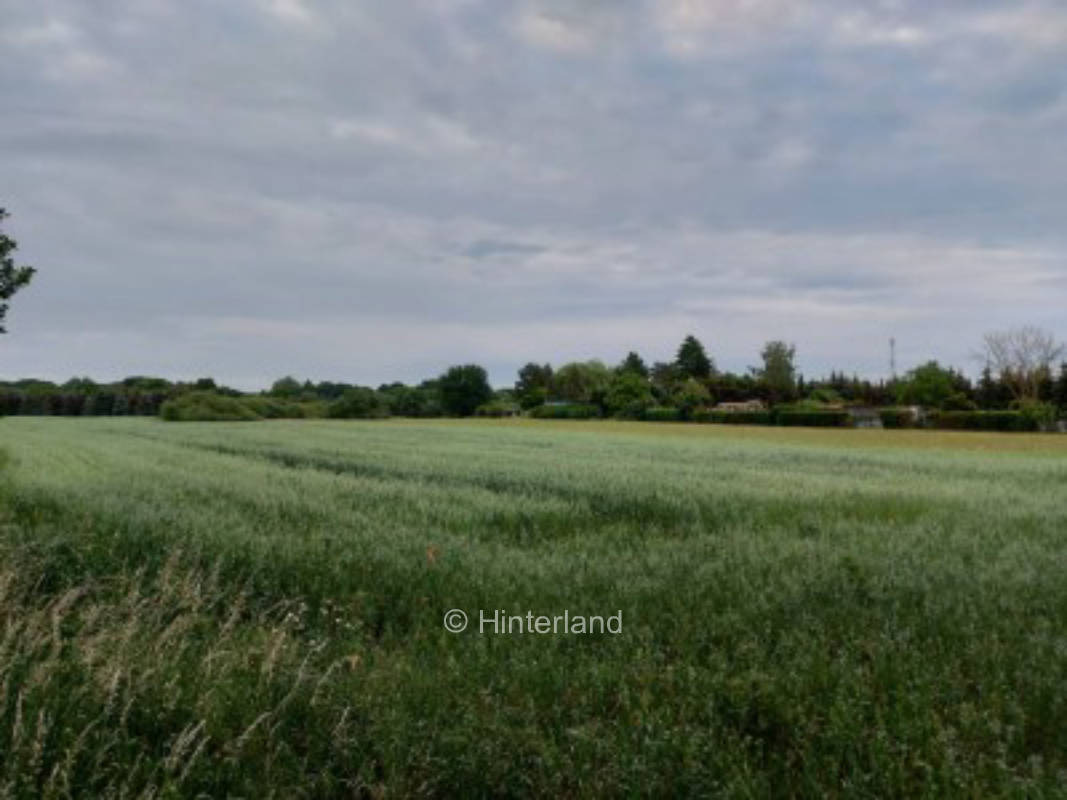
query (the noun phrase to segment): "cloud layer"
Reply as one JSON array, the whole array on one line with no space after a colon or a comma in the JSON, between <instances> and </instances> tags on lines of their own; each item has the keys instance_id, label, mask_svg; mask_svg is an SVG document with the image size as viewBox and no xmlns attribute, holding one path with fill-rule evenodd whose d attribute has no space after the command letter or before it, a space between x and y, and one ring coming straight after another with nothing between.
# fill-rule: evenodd
<instances>
[{"instance_id":1,"label":"cloud layer","mask_svg":"<svg viewBox=\"0 0 1067 800\"><path fill-rule=\"evenodd\" d=\"M897 337L901 365L932 356L964 366L984 329L1029 321L1065 337L1067 133L1067 11L1060 3L888 0L861 6L842 0L570 0L506 3L454 0L354 4L335 0L31 2L0 0L5 68L0 74L0 203L15 214L5 226L40 272L34 286L16 300L0 350L0 375L117 377L146 372L184 378L208 374L251 388L286 373L371 383L423 378L456 361L479 360L502 385L526 359L619 358L630 348L665 360L688 331L702 337L722 366L743 370L769 337L795 340L805 374L837 368L875 376L886 372L888 337Z\"/></svg>"}]
</instances>

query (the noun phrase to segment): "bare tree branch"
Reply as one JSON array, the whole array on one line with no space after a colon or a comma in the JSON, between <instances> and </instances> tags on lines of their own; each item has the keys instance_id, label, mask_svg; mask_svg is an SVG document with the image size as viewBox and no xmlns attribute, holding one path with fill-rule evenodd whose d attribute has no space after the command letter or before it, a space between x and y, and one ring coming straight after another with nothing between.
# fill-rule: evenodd
<instances>
[{"instance_id":1,"label":"bare tree branch","mask_svg":"<svg viewBox=\"0 0 1067 800\"><path fill-rule=\"evenodd\" d=\"M1057 342L1054 336L1046 330L1032 326L1024 326L1007 330L986 333L983 338L984 350L983 354L988 366L1000 375L1011 390L1016 400L1037 400L1042 377L1051 373L1053 363L1067 354L1067 346Z\"/></svg>"}]
</instances>

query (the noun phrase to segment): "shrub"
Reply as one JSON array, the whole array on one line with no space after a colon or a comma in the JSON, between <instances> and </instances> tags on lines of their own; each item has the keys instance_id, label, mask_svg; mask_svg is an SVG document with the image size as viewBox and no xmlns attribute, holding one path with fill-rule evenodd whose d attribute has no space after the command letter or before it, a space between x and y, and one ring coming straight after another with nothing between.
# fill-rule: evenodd
<instances>
[{"instance_id":1,"label":"shrub","mask_svg":"<svg viewBox=\"0 0 1067 800\"><path fill-rule=\"evenodd\" d=\"M886 408L880 409L879 414L884 428L889 429L911 428L916 427L916 418L914 413L910 410L906 408Z\"/></svg>"},{"instance_id":2,"label":"shrub","mask_svg":"<svg viewBox=\"0 0 1067 800\"><path fill-rule=\"evenodd\" d=\"M692 419L697 422L702 422L724 424L753 425L774 425L774 413L766 410L758 411L729 411L710 409L694 411Z\"/></svg>"},{"instance_id":3,"label":"shrub","mask_svg":"<svg viewBox=\"0 0 1067 800\"><path fill-rule=\"evenodd\" d=\"M306 404L264 396L250 396L242 399L243 403L258 415L266 419L298 418L304 418L311 415Z\"/></svg>"},{"instance_id":4,"label":"shrub","mask_svg":"<svg viewBox=\"0 0 1067 800\"><path fill-rule=\"evenodd\" d=\"M616 372L605 396L605 405L610 413L620 418L641 419L645 411L655 404L647 379L641 375L631 371Z\"/></svg>"},{"instance_id":5,"label":"shrub","mask_svg":"<svg viewBox=\"0 0 1067 800\"><path fill-rule=\"evenodd\" d=\"M973 411L978 410L977 405L963 393L958 392L951 395L945 399L941 406L942 411Z\"/></svg>"},{"instance_id":6,"label":"shrub","mask_svg":"<svg viewBox=\"0 0 1067 800\"><path fill-rule=\"evenodd\" d=\"M241 400L216 394L212 392L189 392L163 403L160 409L160 416L166 421L252 421L261 418Z\"/></svg>"},{"instance_id":7,"label":"shrub","mask_svg":"<svg viewBox=\"0 0 1067 800\"><path fill-rule=\"evenodd\" d=\"M681 417L681 410L673 407L653 406L645 410L642 418L646 421L657 421L661 422L672 421L678 421Z\"/></svg>"},{"instance_id":8,"label":"shrub","mask_svg":"<svg viewBox=\"0 0 1067 800\"><path fill-rule=\"evenodd\" d=\"M584 419L595 418L599 416L599 409L596 405L584 404L546 404L530 410L530 417L541 419Z\"/></svg>"},{"instance_id":9,"label":"shrub","mask_svg":"<svg viewBox=\"0 0 1067 800\"><path fill-rule=\"evenodd\" d=\"M844 427L850 423L850 416L845 410L815 409L805 409L785 408L774 411L775 420L778 425L787 426L826 427Z\"/></svg>"},{"instance_id":10,"label":"shrub","mask_svg":"<svg viewBox=\"0 0 1067 800\"><path fill-rule=\"evenodd\" d=\"M488 381L486 370L480 366L471 364L450 367L438 380L438 390L441 405L450 416L470 416L481 405L487 403L492 399L493 393Z\"/></svg>"},{"instance_id":11,"label":"shrub","mask_svg":"<svg viewBox=\"0 0 1067 800\"><path fill-rule=\"evenodd\" d=\"M1039 423L1035 418L1019 411L947 411L929 416L929 425L938 429L957 430L1014 431L1035 431L1039 429Z\"/></svg>"},{"instance_id":12,"label":"shrub","mask_svg":"<svg viewBox=\"0 0 1067 800\"><path fill-rule=\"evenodd\" d=\"M493 401L479 406L475 411L475 416L497 418L514 416L518 414L519 410L519 406L514 403L498 401Z\"/></svg>"},{"instance_id":13,"label":"shrub","mask_svg":"<svg viewBox=\"0 0 1067 800\"><path fill-rule=\"evenodd\" d=\"M384 418L389 416L389 409L379 394L372 389L365 387L356 387L346 391L342 396L330 404L327 411L329 418Z\"/></svg>"},{"instance_id":14,"label":"shrub","mask_svg":"<svg viewBox=\"0 0 1067 800\"><path fill-rule=\"evenodd\" d=\"M1020 403L1018 411L1034 423L1037 428L1043 430L1053 430L1055 426L1058 413L1058 409L1054 404L1050 403L1034 401Z\"/></svg>"}]
</instances>

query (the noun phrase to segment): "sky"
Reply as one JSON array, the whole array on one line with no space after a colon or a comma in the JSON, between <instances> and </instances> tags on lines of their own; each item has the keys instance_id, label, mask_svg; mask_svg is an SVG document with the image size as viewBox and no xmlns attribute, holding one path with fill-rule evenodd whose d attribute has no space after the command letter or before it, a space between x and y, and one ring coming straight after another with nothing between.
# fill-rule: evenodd
<instances>
[{"instance_id":1,"label":"sky","mask_svg":"<svg viewBox=\"0 0 1067 800\"><path fill-rule=\"evenodd\" d=\"M117 379L134 373L188 379L209 375L238 388L261 388L282 375L370 384L431 378L453 363L481 363L496 386L510 385L522 363L599 359L615 364L632 348L650 361L671 359L686 333L701 339L721 369L746 370L771 338L796 343L799 370L810 378L835 369L876 378L889 372L889 338L895 337L900 372L932 358L976 373L975 352L985 331L1033 323L1067 339L1067 4L1058 1L798 0L226 0L0 0L0 204L12 214L3 230L19 241L19 260L40 269L32 286L14 298L0 346L0 377Z\"/></svg>"}]
</instances>

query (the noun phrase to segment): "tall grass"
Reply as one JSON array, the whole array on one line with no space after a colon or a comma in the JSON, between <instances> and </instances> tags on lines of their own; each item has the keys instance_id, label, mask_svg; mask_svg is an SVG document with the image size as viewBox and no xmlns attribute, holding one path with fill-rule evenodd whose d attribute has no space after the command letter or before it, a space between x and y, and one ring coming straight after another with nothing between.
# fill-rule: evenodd
<instances>
[{"instance_id":1,"label":"tall grass","mask_svg":"<svg viewBox=\"0 0 1067 800\"><path fill-rule=\"evenodd\" d=\"M699 795L805 797L1061 796L1067 772L1067 456L1053 452L986 453L871 439L872 447L840 446L837 432L776 440L743 430L683 437L674 426L561 428L495 423L293 422L167 425L154 420L19 419L0 421L0 439L11 455L0 482L0 617L0 784L10 796L524 796ZM623 633L584 636L449 634L441 617L450 608L544 614L623 614Z\"/></svg>"}]
</instances>

